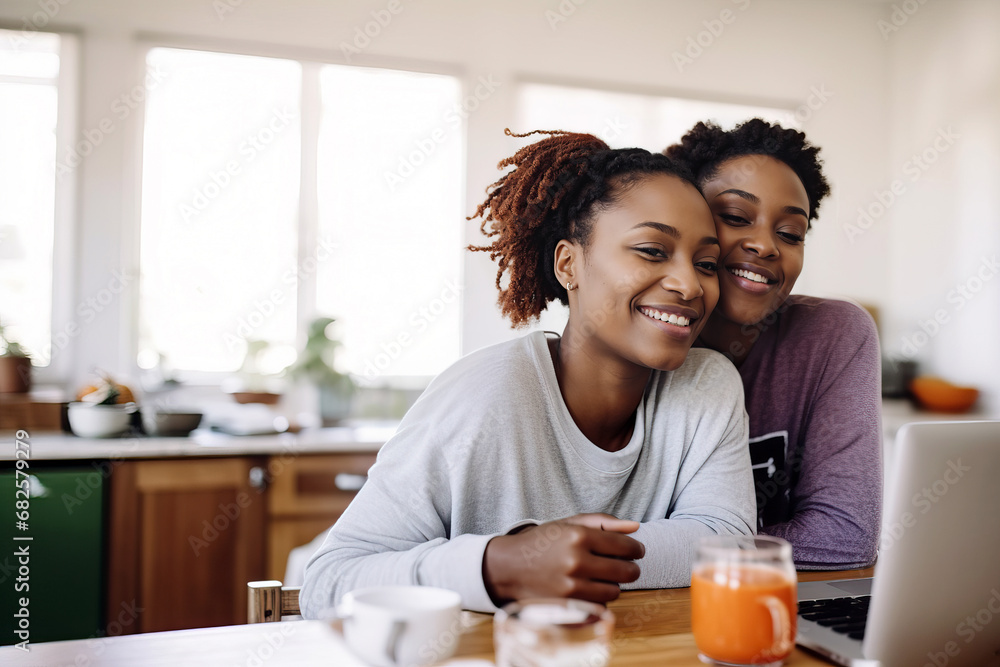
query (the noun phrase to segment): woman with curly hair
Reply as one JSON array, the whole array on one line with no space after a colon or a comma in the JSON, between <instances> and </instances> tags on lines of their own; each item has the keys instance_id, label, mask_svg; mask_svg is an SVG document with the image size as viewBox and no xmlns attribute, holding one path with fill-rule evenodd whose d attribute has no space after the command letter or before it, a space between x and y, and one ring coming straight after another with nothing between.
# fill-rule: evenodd
<instances>
[{"instance_id":1,"label":"woman with curly hair","mask_svg":"<svg viewBox=\"0 0 1000 667\"><path fill-rule=\"evenodd\" d=\"M726 132L714 124L699 123L664 154L689 166L713 213L721 246L719 305L700 334L698 344L724 353L736 364L743 381L750 424L750 450L754 471L760 532L789 539L798 569L839 569L868 566L875 561L879 536L882 488L880 355L877 331L869 314L851 302L789 295L802 269L805 237L829 188L815 147L799 132L754 118Z\"/></svg>"},{"instance_id":2,"label":"woman with curly hair","mask_svg":"<svg viewBox=\"0 0 1000 667\"><path fill-rule=\"evenodd\" d=\"M751 534L755 512L741 384L731 364L714 350L690 350L718 298L718 242L709 209L687 171L668 158L640 149L613 150L592 135L543 131L545 137L498 164L512 169L494 183L476 213L491 244L469 249L488 252L498 263L499 306L515 327L531 322L553 299L569 305L569 320L560 337L538 331L467 355L437 377L408 412L394 436L382 447L368 480L307 567L300 604L310 618L356 587L390 584L431 584L460 592L466 609L491 611L510 600L532 597L574 597L603 603L618 597L621 586L652 588L688 585L694 541L707 534Z\"/></svg>"}]
</instances>

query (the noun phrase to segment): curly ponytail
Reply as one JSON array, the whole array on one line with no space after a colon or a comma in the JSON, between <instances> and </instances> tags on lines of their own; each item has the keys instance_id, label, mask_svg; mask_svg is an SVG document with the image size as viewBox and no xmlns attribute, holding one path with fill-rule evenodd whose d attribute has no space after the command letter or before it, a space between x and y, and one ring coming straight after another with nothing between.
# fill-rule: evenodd
<instances>
[{"instance_id":1,"label":"curly ponytail","mask_svg":"<svg viewBox=\"0 0 1000 667\"><path fill-rule=\"evenodd\" d=\"M514 327L524 326L539 315L553 299L568 304L567 290L556 280L554 272L554 250L559 241L564 239L577 242L586 247L589 240L594 214L599 208L613 205L621 194L647 174L662 173L676 176L694 185L693 177L686 168L664 156L636 148L611 150L605 142L590 134L538 130L521 135L506 129L507 136L524 137L539 134L548 136L519 150L498 164L498 168L516 167L487 188L487 196L468 220L482 218L481 232L496 239L487 246L468 245L468 250L489 252L491 260L499 260L496 282L502 314L510 319ZM510 272L506 289L501 285L504 272Z\"/></svg>"}]
</instances>

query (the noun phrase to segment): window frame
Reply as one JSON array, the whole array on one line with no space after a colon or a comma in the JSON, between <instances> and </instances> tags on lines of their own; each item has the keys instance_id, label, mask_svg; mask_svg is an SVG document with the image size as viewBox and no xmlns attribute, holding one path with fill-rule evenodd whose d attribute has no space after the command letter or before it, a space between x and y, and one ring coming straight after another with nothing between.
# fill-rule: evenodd
<instances>
[{"instance_id":1,"label":"window frame","mask_svg":"<svg viewBox=\"0 0 1000 667\"><path fill-rule=\"evenodd\" d=\"M352 63L335 51L144 33L137 36L138 81L144 80L148 51L157 48L178 49L291 60L298 62L302 69L300 109L300 170L297 266L311 256L319 236L318 151L322 109L320 71L326 64L449 76L458 81L462 97L466 96L475 85L464 68L447 63L378 56L359 56ZM128 207L134 224L126 223L123 242L123 265L138 278L140 269L143 139L145 124L145 103L136 110L137 121L126 160L135 179L126 190L133 200ZM139 291L130 289L131 298L122 300L122 338L127 359L122 359L122 366L129 374L138 377L147 372L138 366L139 332ZM309 322L320 314L315 311L316 273L307 279L296 281L296 321L295 348L300 351L305 344ZM178 369L173 371L173 377L184 384L203 386L219 386L232 372ZM364 387L399 389L425 388L433 376L399 375L386 374ZM463 118L461 128L463 144L467 147L468 121ZM461 357L461 327L458 353ZM463 196L462 207L467 207Z\"/></svg>"},{"instance_id":2,"label":"window frame","mask_svg":"<svg viewBox=\"0 0 1000 667\"><path fill-rule=\"evenodd\" d=\"M52 267L52 289L50 315L50 345L55 346L55 335L65 333L68 341L58 354L50 353L48 365L32 367L33 385L60 385L69 381L74 371L72 360L76 351L75 337L69 333L76 326L74 317L76 296L75 285L79 266L76 241L77 233L79 169L75 169L63 179L55 172L53 228ZM79 120L80 42L77 33L61 30L43 30L38 32L58 35L60 39L59 56L59 72L56 79L57 103L55 160L57 166L61 156L67 153L77 137Z\"/></svg>"}]
</instances>

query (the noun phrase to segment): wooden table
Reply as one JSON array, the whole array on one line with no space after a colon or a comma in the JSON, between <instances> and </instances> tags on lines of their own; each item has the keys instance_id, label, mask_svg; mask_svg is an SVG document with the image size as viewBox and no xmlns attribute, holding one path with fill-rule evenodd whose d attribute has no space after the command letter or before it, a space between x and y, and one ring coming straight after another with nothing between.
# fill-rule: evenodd
<instances>
[{"instance_id":1,"label":"wooden table","mask_svg":"<svg viewBox=\"0 0 1000 667\"><path fill-rule=\"evenodd\" d=\"M29 654L11 647L0 648L0 664L47 667L75 665L81 667L136 667L205 665L263 667L308 666L349 667L334 655L334 643L339 641L324 623L316 621L294 621L282 623L246 625L132 635L118 637L33 644ZM700 667L690 625L690 588L626 592L609 606L616 616L612 665L624 667L638 667L670 665ZM443 665L493 665L492 615L463 612L464 631L460 636L456 657ZM872 576L873 567L861 570L799 573L799 581L811 581L866 577ZM830 665L826 661L797 649L785 662L789 667Z\"/></svg>"}]
</instances>

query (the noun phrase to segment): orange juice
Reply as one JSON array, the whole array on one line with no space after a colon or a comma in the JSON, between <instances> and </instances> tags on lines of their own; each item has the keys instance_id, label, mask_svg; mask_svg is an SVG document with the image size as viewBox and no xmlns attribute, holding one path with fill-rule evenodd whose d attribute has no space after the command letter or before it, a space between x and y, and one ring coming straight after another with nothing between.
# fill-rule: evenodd
<instances>
[{"instance_id":1,"label":"orange juice","mask_svg":"<svg viewBox=\"0 0 1000 667\"><path fill-rule=\"evenodd\" d=\"M792 651L796 630L796 581L773 567L751 564L710 563L696 568L691 577L692 628L697 647L702 654L719 662L741 665L753 665L775 663L785 658Z\"/></svg>"}]
</instances>

